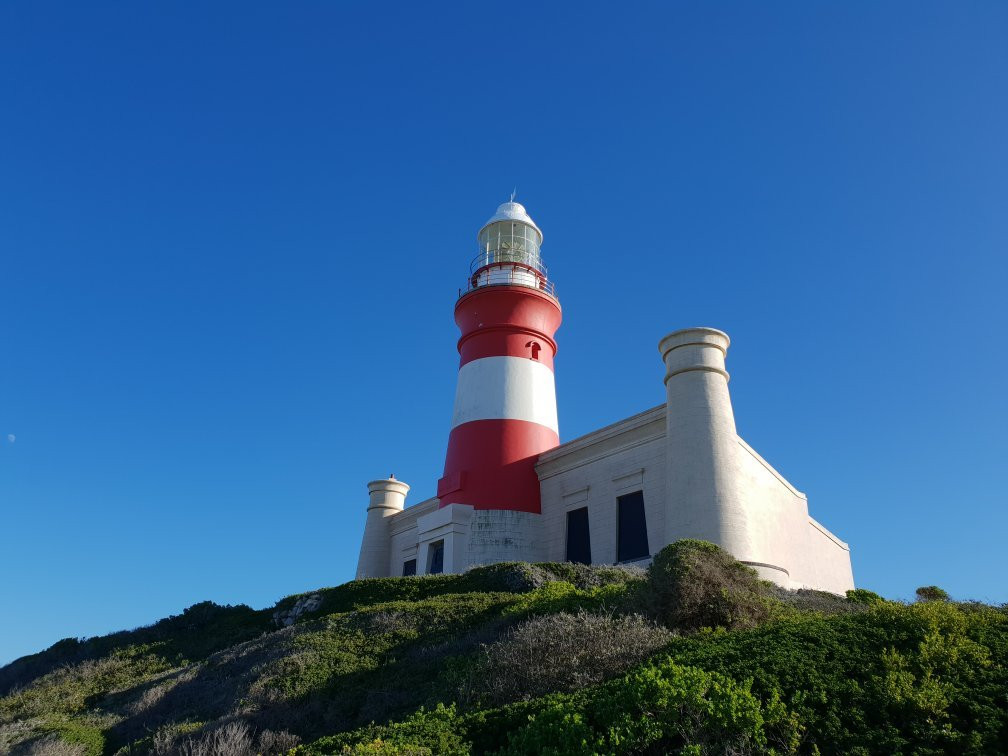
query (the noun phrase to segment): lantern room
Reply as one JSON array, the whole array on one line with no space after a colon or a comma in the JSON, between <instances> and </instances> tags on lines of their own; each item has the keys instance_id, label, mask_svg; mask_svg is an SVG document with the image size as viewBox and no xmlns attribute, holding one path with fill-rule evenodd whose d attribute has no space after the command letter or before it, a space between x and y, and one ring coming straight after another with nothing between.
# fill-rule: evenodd
<instances>
[{"instance_id":1,"label":"lantern room","mask_svg":"<svg viewBox=\"0 0 1008 756\"><path fill-rule=\"evenodd\" d=\"M541 232L522 205L510 200L500 205L496 212L478 232L479 254L472 260L467 290L488 285L514 285L535 288L554 296L551 283L547 280L547 270L540 257L540 248L543 237Z\"/></svg>"}]
</instances>

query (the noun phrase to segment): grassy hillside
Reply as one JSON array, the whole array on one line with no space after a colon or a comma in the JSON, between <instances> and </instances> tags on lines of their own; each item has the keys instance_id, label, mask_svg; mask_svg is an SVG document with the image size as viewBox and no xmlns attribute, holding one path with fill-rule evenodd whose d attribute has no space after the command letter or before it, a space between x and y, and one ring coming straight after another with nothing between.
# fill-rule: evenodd
<instances>
[{"instance_id":1,"label":"grassy hillside","mask_svg":"<svg viewBox=\"0 0 1008 756\"><path fill-rule=\"evenodd\" d=\"M202 603L146 628L81 641L69 639L0 669L0 753L98 756L102 754L297 754L642 753L1008 753L1008 612L1002 607L948 601L936 590L912 606L884 600L865 590L847 596L776 589L708 543L684 541L664 549L648 572L564 564L507 564L475 569L463 575L363 580L323 590L291 627L278 628L274 618L306 603L293 595L267 611Z\"/></svg>"}]
</instances>

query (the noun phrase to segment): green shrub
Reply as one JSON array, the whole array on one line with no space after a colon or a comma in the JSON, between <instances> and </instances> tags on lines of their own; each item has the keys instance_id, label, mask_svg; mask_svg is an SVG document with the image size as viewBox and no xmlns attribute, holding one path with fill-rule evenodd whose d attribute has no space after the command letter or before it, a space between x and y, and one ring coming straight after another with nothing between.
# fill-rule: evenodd
<instances>
[{"instance_id":1,"label":"green shrub","mask_svg":"<svg viewBox=\"0 0 1008 756\"><path fill-rule=\"evenodd\" d=\"M528 724L509 735L507 747L501 752L505 754L533 754L545 756L581 756L594 753L604 753L600 735L585 722L583 713L574 709L567 700L550 705L532 717Z\"/></svg>"},{"instance_id":2,"label":"green shrub","mask_svg":"<svg viewBox=\"0 0 1008 756\"><path fill-rule=\"evenodd\" d=\"M434 756L434 752L429 748L422 746L395 744L377 739L367 743L357 743L352 746L344 746L339 753L351 756Z\"/></svg>"},{"instance_id":3,"label":"green shrub","mask_svg":"<svg viewBox=\"0 0 1008 756\"><path fill-rule=\"evenodd\" d=\"M301 621L329 614L350 612L359 608L400 601L422 601L443 596L471 593L524 593L535 590L556 577L536 564L516 562L496 564L473 568L462 574L451 574L359 579L336 587L311 592L321 594L322 602L316 611L304 614ZM276 604L274 611L289 609L307 593L288 596Z\"/></svg>"},{"instance_id":4,"label":"green shrub","mask_svg":"<svg viewBox=\"0 0 1008 756\"><path fill-rule=\"evenodd\" d=\"M612 595L620 593L620 589L644 583L644 572L610 566L591 566L568 563L537 563L509 562L476 567L460 574L414 576L387 578L371 578L352 581L341 586L311 592L321 594L322 603L316 611L303 615L302 621L334 613L345 613L359 608L398 601L421 601L437 597L470 593L500 593L523 594L537 590L551 582L568 582L580 590L591 590L609 587L616 589ZM289 609L307 593L287 597L276 604L275 610Z\"/></svg>"},{"instance_id":5,"label":"green shrub","mask_svg":"<svg viewBox=\"0 0 1008 756\"><path fill-rule=\"evenodd\" d=\"M655 753L734 753L761 752L794 753L800 741L801 728L775 693L764 704L752 694L748 684L740 684L726 677L675 664L670 658L660 663L647 665L623 678L578 695L552 700L523 727L510 735L505 753L516 754Z\"/></svg>"},{"instance_id":6,"label":"green shrub","mask_svg":"<svg viewBox=\"0 0 1008 756\"><path fill-rule=\"evenodd\" d=\"M692 631L705 627L743 628L757 625L769 619L773 602L767 585L760 581L755 571L739 562L717 546L709 542L688 539L676 542L662 549L654 558L648 577L657 615L669 627Z\"/></svg>"},{"instance_id":7,"label":"green shrub","mask_svg":"<svg viewBox=\"0 0 1008 756\"><path fill-rule=\"evenodd\" d=\"M765 585L764 587L772 601L770 608L770 618L782 618L793 615L795 609L800 613L812 612L831 615L863 612L869 608L867 604L850 601L844 596L824 591L809 589L787 589L774 585Z\"/></svg>"},{"instance_id":8,"label":"green shrub","mask_svg":"<svg viewBox=\"0 0 1008 756\"><path fill-rule=\"evenodd\" d=\"M62 740L58 735L50 734L27 742L13 752L17 756L89 756L83 745Z\"/></svg>"},{"instance_id":9,"label":"green shrub","mask_svg":"<svg viewBox=\"0 0 1008 756\"><path fill-rule=\"evenodd\" d=\"M1008 683L1008 617L993 608L964 611L956 605L937 601L907 606L886 601L862 613L832 616L800 615L742 632L701 634L672 640L670 652L678 663L692 665L739 680L753 679L753 693L763 697L778 689L807 730L807 740L826 753L875 753L967 751L979 753L1005 751L1008 746L1008 708L1004 707Z\"/></svg>"},{"instance_id":10,"label":"green shrub","mask_svg":"<svg viewBox=\"0 0 1008 756\"><path fill-rule=\"evenodd\" d=\"M622 566L600 565L588 565L569 562L553 563L538 563L534 566L541 568L551 575L550 579L565 581L570 583L580 590L588 590L612 586L630 586L642 583L646 580L646 571L640 568Z\"/></svg>"},{"instance_id":11,"label":"green shrub","mask_svg":"<svg viewBox=\"0 0 1008 756\"><path fill-rule=\"evenodd\" d=\"M159 657L162 669L204 659L212 653L258 636L272 628L269 611L255 611L246 605L222 606L207 601L186 608L181 614L167 617L150 626L84 640L69 638L60 641L41 653L23 657L0 669L0 697L14 689L27 686L32 682L62 668L95 661L118 654L132 654L134 649L143 647L148 655Z\"/></svg>"},{"instance_id":12,"label":"green shrub","mask_svg":"<svg viewBox=\"0 0 1008 756\"><path fill-rule=\"evenodd\" d=\"M933 586L924 586L916 588L916 596L919 601L947 601L951 598L948 593L940 587L932 585Z\"/></svg>"},{"instance_id":13,"label":"green shrub","mask_svg":"<svg viewBox=\"0 0 1008 756\"><path fill-rule=\"evenodd\" d=\"M170 667L160 652L160 643L147 646L118 647L107 656L56 669L35 680L28 686L0 699L0 722L35 717L53 719L62 721L87 710L93 701L105 692L121 688L145 677L163 672Z\"/></svg>"},{"instance_id":14,"label":"green shrub","mask_svg":"<svg viewBox=\"0 0 1008 756\"><path fill-rule=\"evenodd\" d=\"M300 631L292 639L293 653L272 663L265 685L271 696L286 700L303 699L307 696L326 697L339 694L338 708L353 720L369 690L384 687L412 691L412 695L397 695L398 705L415 707L424 701L423 696L435 689L443 693L454 689L442 687L440 675L448 671L440 662L446 655L459 650L471 628L489 626L515 603L514 595L497 593L468 593L449 596L440 596L416 602L394 601L346 614L334 615L299 627ZM422 643L425 653L413 656L409 665L391 665L396 656L417 643ZM478 647L478 642L472 642L472 650Z\"/></svg>"},{"instance_id":15,"label":"green shrub","mask_svg":"<svg viewBox=\"0 0 1008 756\"><path fill-rule=\"evenodd\" d=\"M846 599L852 603L870 605L880 603L885 601L880 595L872 591L865 589L851 589L846 592Z\"/></svg>"},{"instance_id":16,"label":"green shrub","mask_svg":"<svg viewBox=\"0 0 1008 756\"><path fill-rule=\"evenodd\" d=\"M62 741L79 746L81 753L85 756L102 756L105 748L105 738L100 728L75 720L70 720L53 727L50 731L58 735Z\"/></svg>"},{"instance_id":17,"label":"green shrub","mask_svg":"<svg viewBox=\"0 0 1008 756\"><path fill-rule=\"evenodd\" d=\"M462 724L454 706L446 707L440 704L432 710L421 709L403 721L387 725L371 725L349 732L334 736L322 738L310 744L297 747L294 753L315 756L325 754L375 754L405 756L433 754L437 756L467 756L471 751L471 746L461 736Z\"/></svg>"}]
</instances>

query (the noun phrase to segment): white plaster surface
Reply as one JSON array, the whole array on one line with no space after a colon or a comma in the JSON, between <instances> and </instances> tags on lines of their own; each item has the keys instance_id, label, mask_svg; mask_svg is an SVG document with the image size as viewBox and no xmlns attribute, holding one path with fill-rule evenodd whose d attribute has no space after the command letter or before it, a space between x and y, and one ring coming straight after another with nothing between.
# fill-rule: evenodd
<instances>
[{"instance_id":1,"label":"white plaster surface","mask_svg":"<svg viewBox=\"0 0 1008 756\"><path fill-rule=\"evenodd\" d=\"M468 567L508 561L542 561L543 556L537 540L543 533L540 514L507 510L475 510L471 519L468 549Z\"/></svg>"},{"instance_id":2,"label":"white plaster surface","mask_svg":"<svg viewBox=\"0 0 1008 756\"><path fill-rule=\"evenodd\" d=\"M468 421L494 419L506 419L523 420L539 424L558 432L554 374L550 368L538 361L523 357L496 356L474 360L462 366L459 371L455 402L452 420L452 428Z\"/></svg>"}]
</instances>

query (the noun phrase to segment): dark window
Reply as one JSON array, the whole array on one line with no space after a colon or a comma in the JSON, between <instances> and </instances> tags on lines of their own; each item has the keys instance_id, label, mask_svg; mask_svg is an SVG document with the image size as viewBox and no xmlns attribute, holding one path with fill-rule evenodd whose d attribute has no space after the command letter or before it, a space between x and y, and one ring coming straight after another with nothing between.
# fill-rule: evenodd
<instances>
[{"instance_id":1,"label":"dark window","mask_svg":"<svg viewBox=\"0 0 1008 756\"><path fill-rule=\"evenodd\" d=\"M428 567L427 574L439 574L443 572L444 544L443 540L429 545L428 562Z\"/></svg>"},{"instance_id":2,"label":"dark window","mask_svg":"<svg viewBox=\"0 0 1008 756\"><path fill-rule=\"evenodd\" d=\"M649 550L643 496L642 492L636 492L618 497L618 562L643 558L649 556Z\"/></svg>"},{"instance_id":3,"label":"dark window","mask_svg":"<svg viewBox=\"0 0 1008 756\"><path fill-rule=\"evenodd\" d=\"M567 512L567 534L566 561L586 564L591 564L591 552L589 532L589 520L587 507Z\"/></svg>"},{"instance_id":4,"label":"dark window","mask_svg":"<svg viewBox=\"0 0 1008 756\"><path fill-rule=\"evenodd\" d=\"M412 559L404 562L402 574L404 576L412 576L416 575L416 559Z\"/></svg>"}]
</instances>

